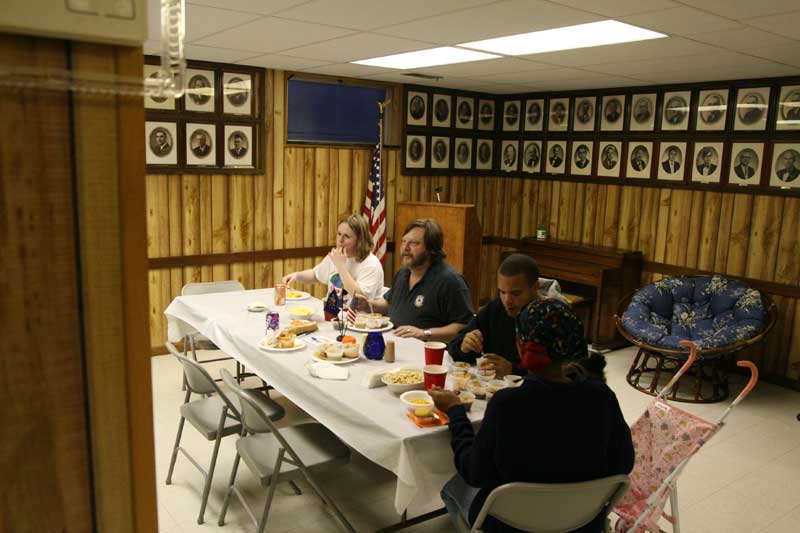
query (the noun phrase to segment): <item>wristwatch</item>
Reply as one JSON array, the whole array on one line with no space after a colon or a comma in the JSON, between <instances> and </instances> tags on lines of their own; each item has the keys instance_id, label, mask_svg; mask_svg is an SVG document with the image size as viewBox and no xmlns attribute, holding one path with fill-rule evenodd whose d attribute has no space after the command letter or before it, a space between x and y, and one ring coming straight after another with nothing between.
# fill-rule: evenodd
<instances>
[{"instance_id":1,"label":"wristwatch","mask_svg":"<svg viewBox=\"0 0 800 533\"><path fill-rule=\"evenodd\" d=\"M431 330L427 329L423 331L424 339L425 341L429 341L432 335Z\"/></svg>"}]
</instances>

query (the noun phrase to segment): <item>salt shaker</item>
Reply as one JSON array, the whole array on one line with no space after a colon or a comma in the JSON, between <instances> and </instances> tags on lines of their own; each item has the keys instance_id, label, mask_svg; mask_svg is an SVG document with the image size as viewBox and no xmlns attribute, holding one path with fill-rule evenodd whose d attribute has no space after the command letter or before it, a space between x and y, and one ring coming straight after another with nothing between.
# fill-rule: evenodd
<instances>
[{"instance_id":1,"label":"salt shaker","mask_svg":"<svg viewBox=\"0 0 800 533\"><path fill-rule=\"evenodd\" d=\"M384 355L384 361L391 363L395 362L395 342L392 340L387 340L386 343Z\"/></svg>"}]
</instances>

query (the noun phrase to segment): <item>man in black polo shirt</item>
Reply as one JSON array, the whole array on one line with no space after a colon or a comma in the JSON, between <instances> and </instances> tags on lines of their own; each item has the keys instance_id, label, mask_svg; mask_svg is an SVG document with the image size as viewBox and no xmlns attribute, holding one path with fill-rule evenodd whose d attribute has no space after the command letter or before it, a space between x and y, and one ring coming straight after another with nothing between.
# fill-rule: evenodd
<instances>
[{"instance_id":1,"label":"man in black polo shirt","mask_svg":"<svg viewBox=\"0 0 800 533\"><path fill-rule=\"evenodd\" d=\"M371 302L374 310L388 314L396 328L394 332L397 336L424 340L449 341L464 327L473 315L469 290L463 277L445 260L446 254L443 248L444 237L440 225L434 219L419 219L412 222L406 227L398 250L404 267L395 276L390 291L381 298Z\"/></svg>"},{"instance_id":2,"label":"man in black polo shirt","mask_svg":"<svg viewBox=\"0 0 800 533\"><path fill-rule=\"evenodd\" d=\"M520 359L515 340L515 319L521 310L531 301L537 298L554 298L565 301L560 294L560 289L556 280L539 280L539 268L530 256L522 254L511 254L500 265L497 278L498 297L492 300L481 309L448 345L447 351L455 361L462 361L474 364L480 353L485 353L483 367L495 370L497 379L509 374L523 374L518 367Z\"/></svg>"}]
</instances>

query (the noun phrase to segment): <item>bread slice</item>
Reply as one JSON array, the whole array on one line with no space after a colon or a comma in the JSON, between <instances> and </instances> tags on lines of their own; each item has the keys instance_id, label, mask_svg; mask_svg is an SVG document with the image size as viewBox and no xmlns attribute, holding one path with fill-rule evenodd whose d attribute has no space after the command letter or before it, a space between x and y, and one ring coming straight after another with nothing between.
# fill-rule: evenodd
<instances>
[{"instance_id":1,"label":"bread slice","mask_svg":"<svg viewBox=\"0 0 800 533\"><path fill-rule=\"evenodd\" d=\"M312 332L318 330L318 325L315 321L295 319L290 321L290 326L283 330L293 333L297 335L303 333Z\"/></svg>"}]
</instances>

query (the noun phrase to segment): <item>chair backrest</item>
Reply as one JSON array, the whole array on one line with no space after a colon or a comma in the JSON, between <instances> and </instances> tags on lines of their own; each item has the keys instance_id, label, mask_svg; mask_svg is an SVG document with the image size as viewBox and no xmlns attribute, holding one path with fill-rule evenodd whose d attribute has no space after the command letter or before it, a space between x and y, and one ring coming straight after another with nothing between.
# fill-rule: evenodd
<instances>
[{"instance_id":1,"label":"chair backrest","mask_svg":"<svg viewBox=\"0 0 800 533\"><path fill-rule=\"evenodd\" d=\"M182 296L214 293L245 291L245 287L238 281L232 280L225 280L227 281L195 283L189 283L183 286L181 293Z\"/></svg>"},{"instance_id":2,"label":"chair backrest","mask_svg":"<svg viewBox=\"0 0 800 533\"><path fill-rule=\"evenodd\" d=\"M232 404L214 380L202 366L200 363L179 353L176 347L171 343L167 341L166 346L168 350L182 364L187 387L190 392L203 395L218 394L221 399L225 402L229 410L238 418L239 412L235 405Z\"/></svg>"},{"instance_id":3,"label":"chair backrest","mask_svg":"<svg viewBox=\"0 0 800 533\"><path fill-rule=\"evenodd\" d=\"M585 482L552 484L515 482L496 487L488 496L472 528L473 532L479 531L488 514L515 528L540 533L558 533L572 531L587 524L600 514L607 515L628 488L629 480L627 475L617 475Z\"/></svg>"},{"instance_id":4,"label":"chair backrest","mask_svg":"<svg viewBox=\"0 0 800 533\"><path fill-rule=\"evenodd\" d=\"M225 369L221 369L220 374L225 385L231 391L240 399L240 406L241 422L248 433L263 433L272 432L275 428L270 419L259 405L249 396L251 393L243 389L232 375Z\"/></svg>"}]
</instances>

